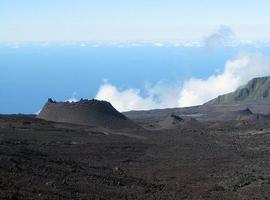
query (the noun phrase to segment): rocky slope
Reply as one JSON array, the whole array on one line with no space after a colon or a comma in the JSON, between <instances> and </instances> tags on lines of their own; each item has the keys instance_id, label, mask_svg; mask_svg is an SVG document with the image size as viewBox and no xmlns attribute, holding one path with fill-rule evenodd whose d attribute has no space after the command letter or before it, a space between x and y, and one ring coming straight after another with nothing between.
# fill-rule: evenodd
<instances>
[{"instance_id":1,"label":"rocky slope","mask_svg":"<svg viewBox=\"0 0 270 200\"><path fill-rule=\"evenodd\" d=\"M270 99L270 76L266 77L255 78L251 80L245 85L241 87L234 92L219 96L216 98L206 103L206 105L219 104L228 104L242 102L247 102L249 101Z\"/></svg>"},{"instance_id":2,"label":"rocky slope","mask_svg":"<svg viewBox=\"0 0 270 200\"><path fill-rule=\"evenodd\" d=\"M139 126L134 123L124 115L117 111L110 103L105 101L91 100L83 100L83 99L78 102L58 102L51 100L53 99L48 99L47 103L44 106L42 110L36 118L43 119L49 121L59 122L63 122L82 125L95 126L110 128L116 129L125 128L138 128Z\"/></svg>"}]
</instances>

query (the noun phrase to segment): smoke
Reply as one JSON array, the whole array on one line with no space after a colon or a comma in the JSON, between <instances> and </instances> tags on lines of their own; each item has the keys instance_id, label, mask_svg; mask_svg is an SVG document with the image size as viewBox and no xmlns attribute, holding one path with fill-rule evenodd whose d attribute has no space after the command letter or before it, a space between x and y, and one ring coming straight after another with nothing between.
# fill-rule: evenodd
<instances>
[{"instance_id":1,"label":"smoke","mask_svg":"<svg viewBox=\"0 0 270 200\"><path fill-rule=\"evenodd\" d=\"M270 74L270 59L261 53L241 53L237 58L226 61L223 72L217 75L213 75L205 79L192 78L184 82L182 86L179 84L172 86L161 82L153 86L149 85L145 86L144 90L146 94L143 97L141 89L132 88L121 90L109 83L105 83L100 87L96 97L97 99L110 101L115 108L121 111L138 110L145 110L161 108L176 107L182 107L198 105L202 104L218 96L235 90L253 78Z\"/></svg>"},{"instance_id":2,"label":"smoke","mask_svg":"<svg viewBox=\"0 0 270 200\"><path fill-rule=\"evenodd\" d=\"M235 41L235 35L231 28L227 26L223 25L219 25L221 26L217 29L217 31L208 36L204 38L204 45L207 47L218 47L227 45Z\"/></svg>"}]
</instances>

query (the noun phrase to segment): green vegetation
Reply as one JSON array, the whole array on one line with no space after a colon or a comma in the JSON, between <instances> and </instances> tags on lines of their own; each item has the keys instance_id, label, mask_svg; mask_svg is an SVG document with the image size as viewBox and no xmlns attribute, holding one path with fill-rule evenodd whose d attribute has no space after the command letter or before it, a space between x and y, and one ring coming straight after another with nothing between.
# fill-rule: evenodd
<instances>
[{"instance_id":1,"label":"green vegetation","mask_svg":"<svg viewBox=\"0 0 270 200\"><path fill-rule=\"evenodd\" d=\"M266 77L255 78L251 80L245 85L241 87L234 92L219 96L216 98L206 103L207 105L214 104L227 104L240 102L244 102L256 100L270 99L270 76Z\"/></svg>"}]
</instances>

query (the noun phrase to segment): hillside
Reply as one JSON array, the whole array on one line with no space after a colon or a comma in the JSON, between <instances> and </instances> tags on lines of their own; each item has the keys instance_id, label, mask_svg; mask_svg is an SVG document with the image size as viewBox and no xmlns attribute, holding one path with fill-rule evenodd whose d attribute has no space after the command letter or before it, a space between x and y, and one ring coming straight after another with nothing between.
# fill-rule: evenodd
<instances>
[{"instance_id":1,"label":"hillside","mask_svg":"<svg viewBox=\"0 0 270 200\"><path fill-rule=\"evenodd\" d=\"M103 101L99 101L94 99L92 100L81 100L77 102L57 102L49 99L37 117L38 118L43 119L48 121L61 122L91 126L97 126L101 127L117 129L122 128L138 128L138 126L124 115L116 110L109 102Z\"/></svg>"},{"instance_id":2,"label":"hillside","mask_svg":"<svg viewBox=\"0 0 270 200\"><path fill-rule=\"evenodd\" d=\"M245 102L257 100L263 100L270 99L270 76L266 77L255 78L251 80L245 85L241 87L234 92L219 96L216 98L204 104L206 105L219 104L228 104L241 102Z\"/></svg>"}]
</instances>

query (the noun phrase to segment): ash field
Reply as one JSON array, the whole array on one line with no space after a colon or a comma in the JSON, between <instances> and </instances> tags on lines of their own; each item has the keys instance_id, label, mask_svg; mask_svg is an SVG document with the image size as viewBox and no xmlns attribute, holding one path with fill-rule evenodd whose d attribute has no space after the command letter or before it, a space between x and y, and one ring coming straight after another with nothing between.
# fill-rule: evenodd
<instances>
[{"instance_id":1,"label":"ash field","mask_svg":"<svg viewBox=\"0 0 270 200\"><path fill-rule=\"evenodd\" d=\"M251 80L249 84L233 93L219 97L203 105L194 107L143 111L135 111L120 113L108 102L95 100L82 100L78 102L57 102L49 99L38 116L30 115L0 115L0 199L46 199L50 200L59 199L79 199L83 200L94 199L205 199L270 199L270 108L269 87L264 87L270 77Z\"/></svg>"}]
</instances>

